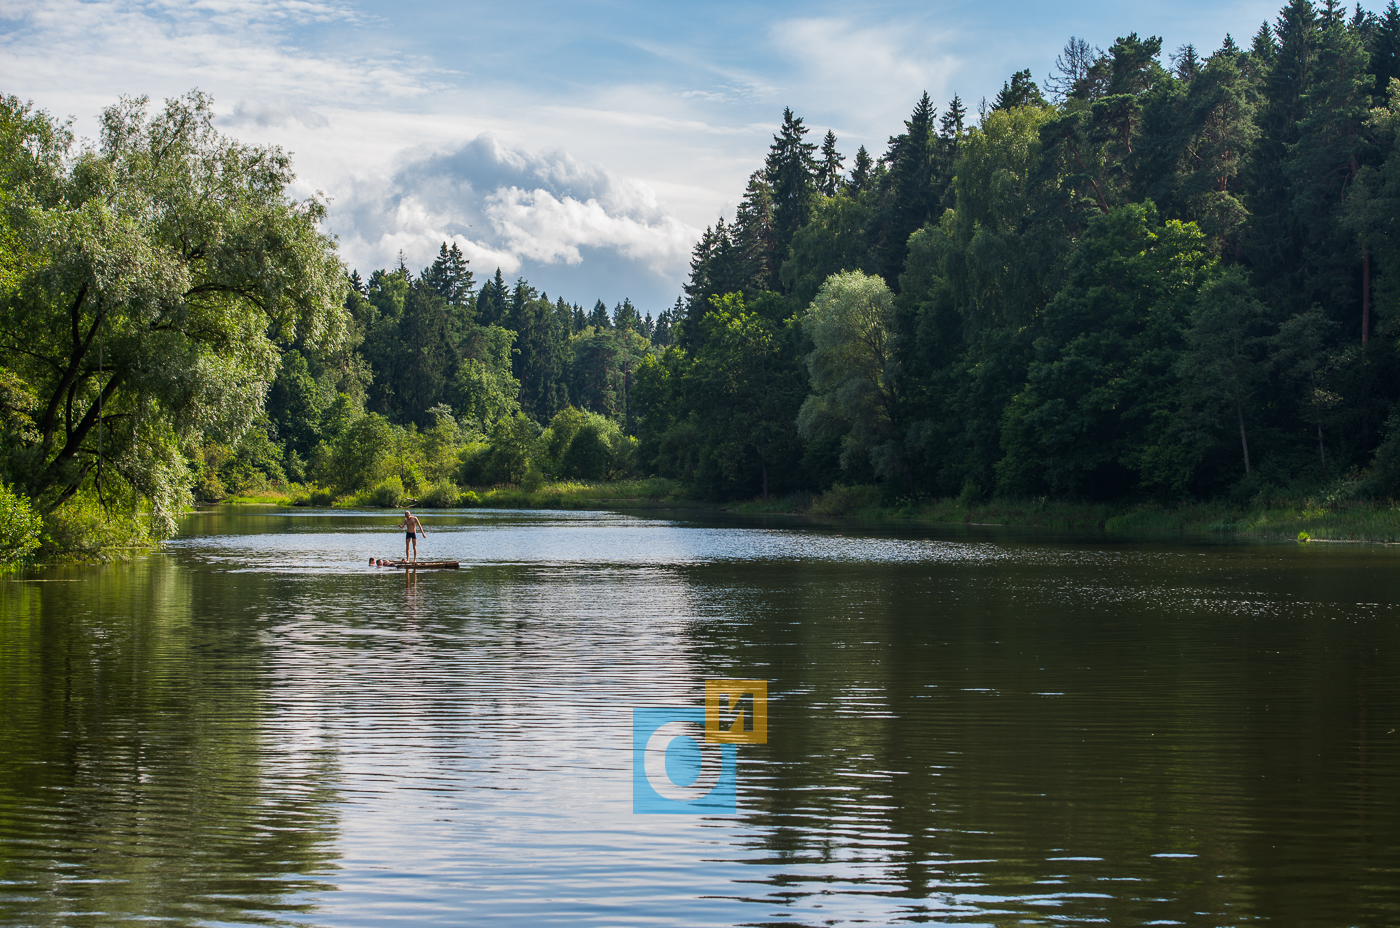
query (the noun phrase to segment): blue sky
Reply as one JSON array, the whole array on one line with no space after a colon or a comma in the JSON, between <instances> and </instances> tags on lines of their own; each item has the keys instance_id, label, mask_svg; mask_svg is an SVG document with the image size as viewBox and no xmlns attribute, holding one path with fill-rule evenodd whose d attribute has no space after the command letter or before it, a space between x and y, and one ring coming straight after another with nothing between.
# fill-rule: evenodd
<instances>
[{"instance_id":1,"label":"blue sky","mask_svg":"<svg viewBox=\"0 0 1400 928\"><path fill-rule=\"evenodd\" d=\"M848 161L862 143L877 157L925 89L941 107L956 91L970 105L995 94L1011 71L1027 67L1041 81L1071 34L1103 47L1127 32L1161 35L1168 52L1189 41L1207 53L1229 32L1244 45L1279 2L1181 2L1047 4L1022 2L751 3L519 2L355 2L351 0L5 0L0 5L0 91L31 100L91 135L100 109L124 94L164 98L197 87L213 95L222 130L245 141L280 145L295 154L300 195L321 191L330 199L330 224L347 264L363 271L392 264L401 250L413 269L429 262L444 239L460 244L480 279L496 269L586 306L627 296L653 315L675 301L687 272L690 248L706 224L732 212L749 173L760 165L785 105L813 127L813 140L832 128Z\"/></svg>"}]
</instances>

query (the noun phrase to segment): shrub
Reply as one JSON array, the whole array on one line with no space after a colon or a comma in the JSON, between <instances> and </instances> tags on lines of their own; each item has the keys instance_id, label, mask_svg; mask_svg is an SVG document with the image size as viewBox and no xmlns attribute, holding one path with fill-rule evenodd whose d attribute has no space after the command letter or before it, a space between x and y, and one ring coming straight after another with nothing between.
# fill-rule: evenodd
<instances>
[{"instance_id":1,"label":"shrub","mask_svg":"<svg viewBox=\"0 0 1400 928\"><path fill-rule=\"evenodd\" d=\"M103 508L90 489L76 494L45 516L43 522L43 549L82 560L101 560L114 555L124 556L131 551L143 549L153 543L150 513L137 508L132 500L126 500L126 505Z\"/></svg>"},{"instance_id":2,"label":"shrub","mask_svg":"<svg viewBox=\"0 0 1400 928\"><path fill-rule=\"evenodd\" d=\"M591 480L603 479L607 475L611 449L604 426L589 420L579 428L568 444L560 461L560 476Z\"/></svg>"},{"instance_id":3,"label":"shrub","mask_svg":"<svg viewBox=\"0 0 1400 928\"><path fill-rule=\"evenodd\" d=\"M24 561L39 547L42 518L33 511L28 497L15 491L9 486L0 481L0 564L14 564Z\"/></svg>"},{"instance_id":4,"label":"shrub","mask_svg":"<svg viewBox=\"0 0 1400 928\"><path fill-rule=\"evenodd\" d=\"M393 475L377 484L369 491L359 494L356 498L357 504L370 507L387 508L396 508L404 503L406 493L402 479L398 475Z\"/></svg>"},{"instance_id":5,"label":"shrub","mask_svg":"<svg viewBox=\"0 0 1400 928\"><path fill-rule=\"evenodd\" d=\"M878 489L871 485L845 486L837 483L813 501L811 511L816 514L836 516L848 514L875 506L878 500Z\"/></svg>"},{"instance_id":6,"label":"shrub","mask_svg":"<svg viewBox=\"0 0 1400 928\"><path fill-rule=\"evenodd\" d=\"M468 490L460 495L458 502L459 506L466 507L479 507L482 503L480 497L473 491Z\"/></svg>"},{"instance_id":7,"label":"shrub","mask_svg":"<svg viewBox=\"0 0 1400 928\"><path fill-rule=\"evenodd\" d=\"M459 505L461 495L455 484L447 480L443 480L432 484L422 495L419 500L420 505L430 508L453 508Z\"/></svg>"},{"instance_id":8,"label":"shrub","mask_svg":"<svg viewBox=\"0 0 1400 928\"><path fill-rule=\"evenodd\" d=\"M353 421L329 449L323 460L324 479L338 491L344 492L358 489L384 479L384 473L391 465L391 458L396 444L393 429L388 420L371 412ZM402 480L399 485L402 492Z\"/></svg>"},{"instance_id":9,"label":"shrub","mask_svg":"<svg viewBox=\"0 0 1400 928\"><path fill-rule=\"evenodd\" d=\"M322 487L310 486L303 491L292 496L290 502L294 506L326 507L333 504L335 497L334 493L328 489Z\"/></svg>"}]
</instances>

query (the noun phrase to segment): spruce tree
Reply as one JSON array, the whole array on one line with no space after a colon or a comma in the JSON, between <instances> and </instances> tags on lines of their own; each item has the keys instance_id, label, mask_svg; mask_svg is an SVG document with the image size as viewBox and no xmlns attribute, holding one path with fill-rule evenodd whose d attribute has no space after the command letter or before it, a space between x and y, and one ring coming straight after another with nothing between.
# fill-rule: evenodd
<instances>
[{"instance_id":1,"label":"spruce tree","mask_svg":"<svg viewBox=\"0 0 1400 928\"><path fill-rule=\"evenodd\" d=\"M843 158L837 150L835 133L828 129L821 147L821 158L817 166L817 189L827 197L836 195L843 172Z\"/></svg>"},{"instance_id":2,"label":"spruce tree","mask_svg":"<svg viewBox=\"0 0 1400 928\"><path fill-rule=\"evenodd\" d=\"M1026 106L1045 106L1046 102L1036 84L1031 78L1031 73L1028 68L1014 73L1010 80L1004 83L1003 89L999 92L992 106L993 111Z\"/></svg>"},{"instance_id":3,"label":"spruce tree","mask_svg":"<svg viewBox=\"0 0 1400 928\"><path fill-rule=\"evenodd\" d=\"M939 141L934 132L935 113L929 96L925 91L905 125L905 132L890 139L886 161L891 165L887 181L891 195L881 246L881 270L887 282L896 282L903 267L909 236L937 214L947 180L940 172Z\"/></svg>"},{"instance_id":4,"label":"spruce tree","mask_svg":"<svg viewBox=\"0 0 1400 928\"><path fill-rule=\"evenodd\" d=\"M1369 67L1375 79L1372 91L1375 105L1384 106L1388 99L1389 83L1392 78L1400 77L1400 13L1395 0L1391 0L1379 19L1374 32Z\"/></svg>"},{"instance_id":5,"label":"spruce tree","mask_svg":"<svg viewBox=\"0 0 1400 928\"><path fill-rule=\"evenodd\" d=\"M854 194L858 194L869 187L873 166L873 162L865 146L861 145L856 153L851 174L846 184L846 189Z\"/></svg>"},{"instance_id":6,"label":"spruce tree","mask_svg":"<svg viewBox=\"0 0 1400 928\"><path fill-rule=\"evenodd\" d=\"M599 330L603 330L610 329L612 325L608 310L605 303L599 298L595 303L594 307L588 318L588 324Z\"/></svg>"},{"instance_id":7,"label":"spruce tree","mask_svg":"<svg viewBox=\"0 0 1400 928\"><path fill-rule=\"evenodd\" d=\"M473 287L472 272L466 267L469 263L456 243L452 244L451 249L444 241L437 258L430 267L424 269L421 276L446 302L454 306L465 306L469 300Z\"/></svg>"},{"instance_id":8,"label":"spruce tree","mask_svg":"<svg viewBox=\"0 0 1400 928\"><path fill-rule=\"evenodd\" d=\"M815 178L816 170L813 154L816 146L803 140L808 131L801 117L796 117L790 108L784 108L782 127L774 137L765 166L765 179L772 192L775 251L777 256L785 255L794 234L810 217L816 190Z\"/></svg>"},{"instance_id":9,"label":"spruce tree","mask_svg":"<svg viewBox=\"0 0 1400 928\"><path fill-rule=\"evenodd\" d=\"M507 303L508 295L501 269L498 267L493 278L489 280L481 287L477 300L477 320L482 325L503 325L507 314Z\"/></svg>"},{"instance_id":10,"label":"spruce tree","mask_svg":"<svg viewBox=\"0 0 1400 928\"><path fill-rule=\"evenodd\" d=\"M737 290L752 295L753 291L777 289L776 272L777 259L774 226L772 191L760 171L755 171L750 177L744 196L737 211L732 231L734 269L716 276L716 284L722 287L732 285L729 289L716 290L717 295Z\"/></svg>"}]
</instances>

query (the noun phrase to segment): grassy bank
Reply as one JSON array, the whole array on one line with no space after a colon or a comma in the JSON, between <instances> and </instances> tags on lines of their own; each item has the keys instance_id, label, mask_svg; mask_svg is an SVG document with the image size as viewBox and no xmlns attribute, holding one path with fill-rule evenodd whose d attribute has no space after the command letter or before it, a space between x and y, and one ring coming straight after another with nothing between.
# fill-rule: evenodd
<instances>
[{"instance_id":1,"label":"grassy bank","mask_svg":"<svg viewBox=\"0 0 1400 928\"><path fill-rule=\"evenodd\" d=\"M1300 540L1300 533L1315 541L1400 542L1400 505L1389 501L1319 501L1311 499L1242 507L1223 502L1195 503L1176 505L1083 503L1042 499L975 502L953 499L930 501L893 507L879 505L875 487L836 487L821 496L743 503L729 507L734 511L758 514L778 512L842 518L1037 527L1122 533L1225 534Z\"/></svg>"},{"instance_id":2,"label":"grassy bank","mask_svg":"<svg viewBox=\"0 0 1400 928\"><path fill-rule=\"evenodd\" d=\"M685 498L683 484L661 477L611 482L563 482L546 484L534 489L514 487L497 487L476 490L481 506L495 508L581 509L618 509L721 508L716 504L699 502Z\"/></svg>"},{"instance_id":3,"label":"grassy bank","mask_svg":"<svg viewBox=\"0 0 1400 928\"><path fill-rule=\"evenodd\" d=\"M973 502L951 499L881 507L875 487L835 487L821 495L801 494L778 498L723 504L702 502L689 497L684 484L663 477L609 482L557 482L529 488L507 486L483 488L457 494L455 502L470 507L578 510L593 509L637 510L685 508L723 510L744 514L778 514L871 521L902 521L1036 527L1132 534L1224 534L1295 540L1302 533L1314 541L1400 542L1400 505L1387 501L1319 501L1312 499L1242 507L1224 502L1194 503L1177 505L1084 503L1043 499ZM223 502L236 505L302 505L393 508L404 505L436 509L433 499L370 500L365 493L334 499L322 491L319 497L297 489L229 498Z\"/></svg>"},{"instance_id":4,"label":"grassy bank","mask_svg":"<svg viewBox=\"0 0 1400 928\"><path fill-rule=\"evenodd\" d=\"M700 502L686 498L681 482L660 478L648 478L608 482L561 481L530 488L511 486L480 487L464 490L439 484L426 489L421 499L408 495L401 486L381 485L369 490L338 496L322 488L294 485L220 499L218 505L249 506L291 506L317 508L476 508L605 509L720 508L719 504Z\"/></svg>"}]
</instances>

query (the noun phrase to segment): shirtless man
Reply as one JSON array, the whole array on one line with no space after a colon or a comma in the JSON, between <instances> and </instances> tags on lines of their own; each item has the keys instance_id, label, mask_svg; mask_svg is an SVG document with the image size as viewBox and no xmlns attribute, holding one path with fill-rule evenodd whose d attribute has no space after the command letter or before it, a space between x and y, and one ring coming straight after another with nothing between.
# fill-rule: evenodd
<instances>
[{"instance_id":1,"label":"shirtless man","mask_svg":"<svg viewBox=\"0 0 1400 928\"><path fill-rule=\"evenodd\" d=\"M426 534L421 522L409 511L405 509L404 518L398 526L405 530L405 561L409 561L409 550L412 545L412 562L417 562L416 533Z\"/></svg>"}]
</instances>

